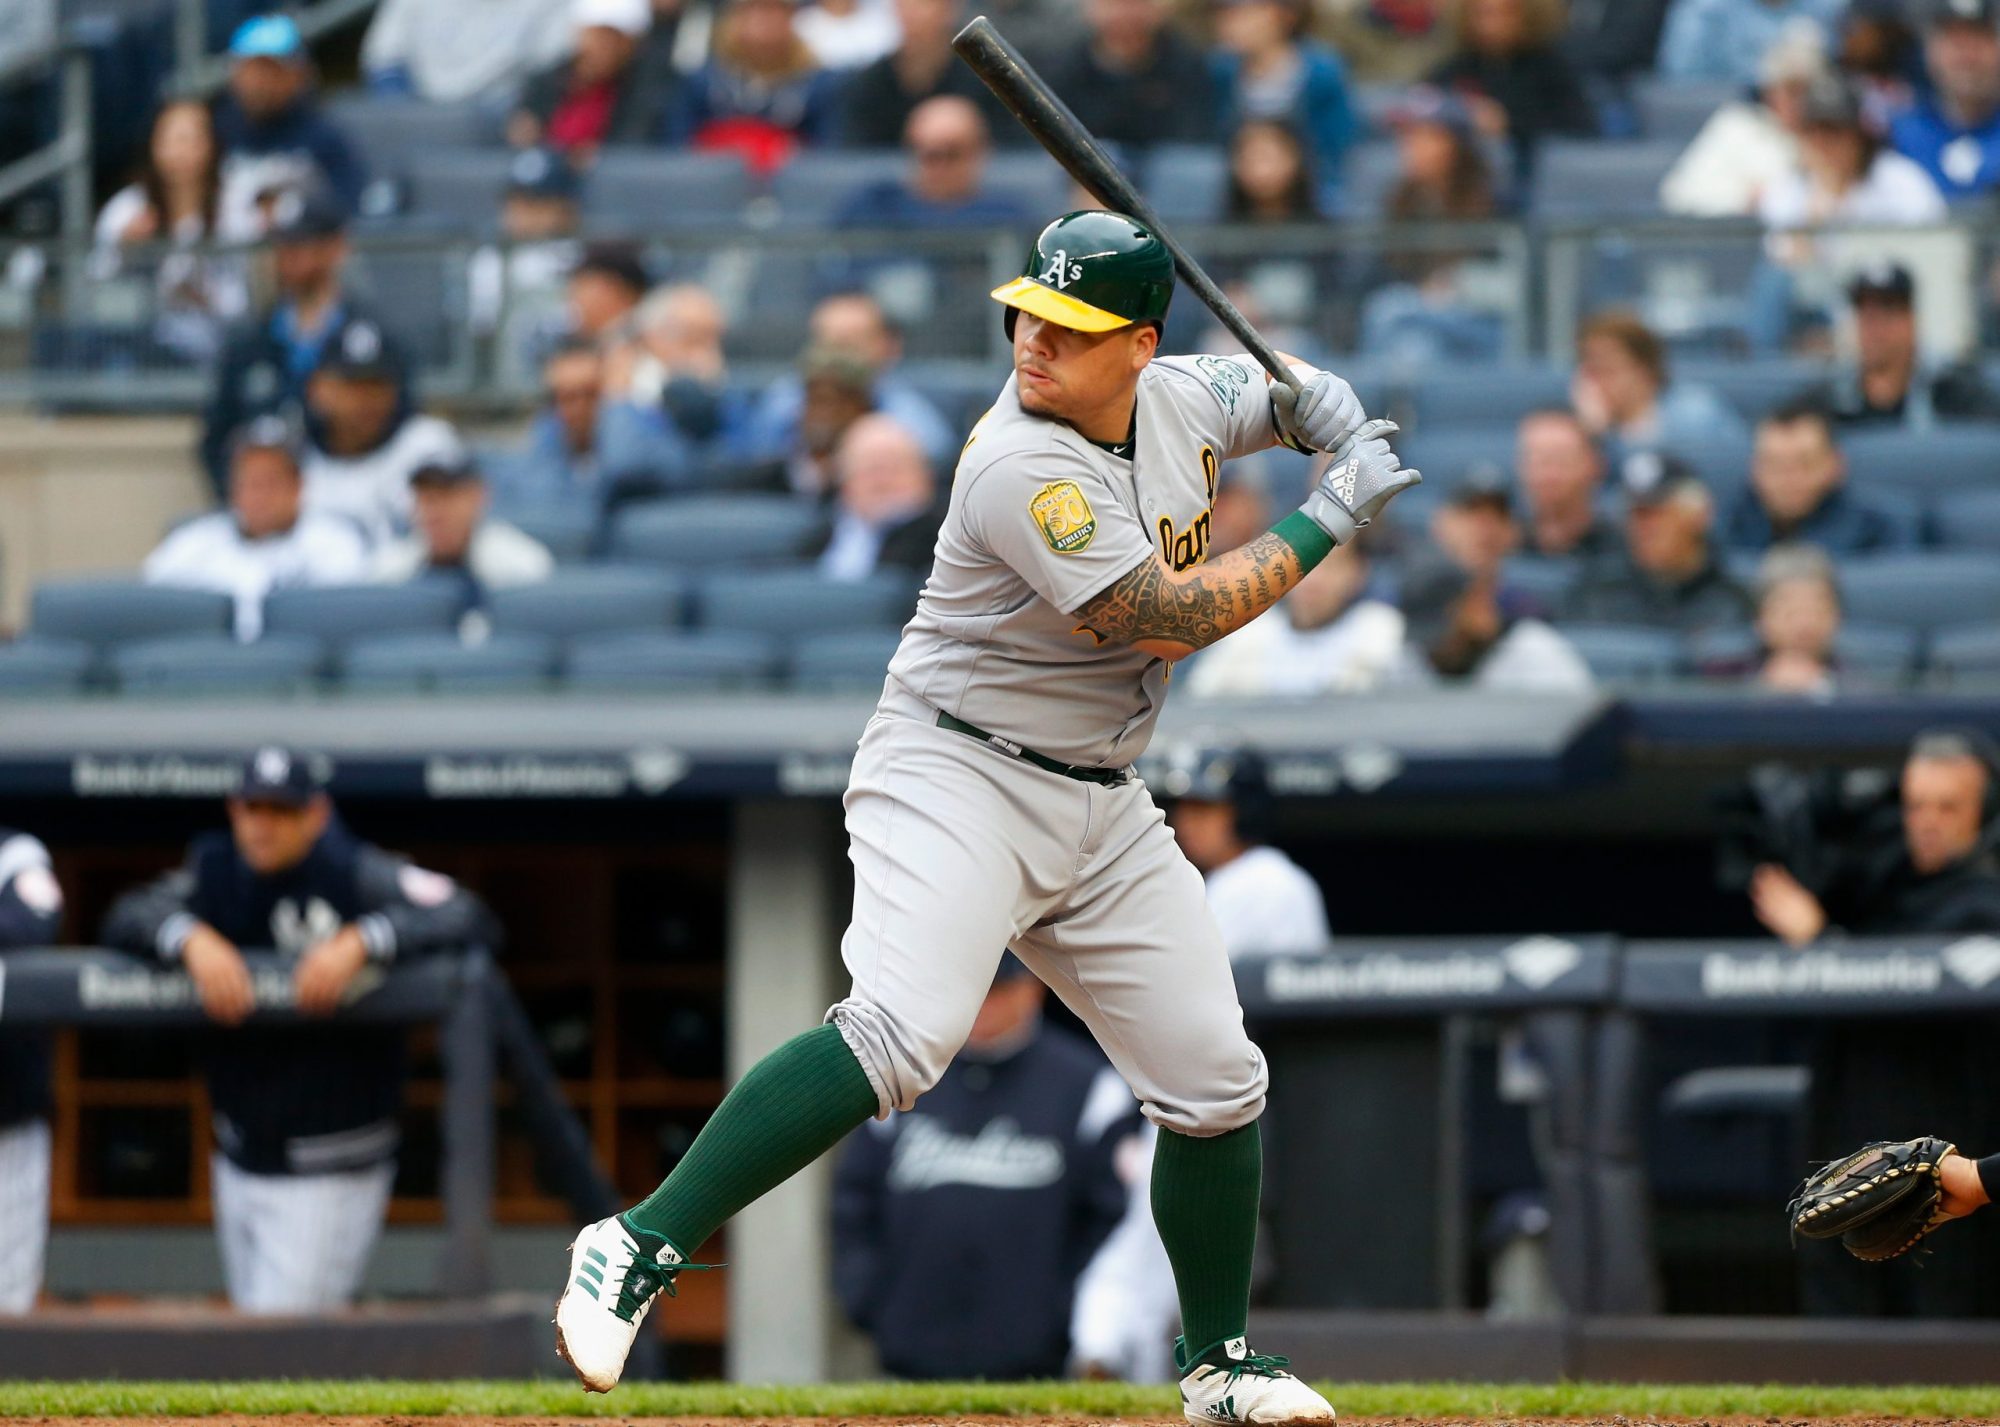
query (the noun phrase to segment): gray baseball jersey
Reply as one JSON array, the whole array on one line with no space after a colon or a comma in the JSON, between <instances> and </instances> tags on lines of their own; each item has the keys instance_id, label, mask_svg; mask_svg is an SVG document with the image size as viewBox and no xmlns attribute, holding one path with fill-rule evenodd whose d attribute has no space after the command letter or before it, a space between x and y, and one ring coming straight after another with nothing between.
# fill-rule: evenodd
<instances>
[{"instance_id":1,"label":"gray baseball jersey","mask_svg":"<svg viewBox=\"0 0 2000 1427\"><path fill-rule=\"evenodd\" d=\"M854 988L830 1013L877 1090L881 1112L914 1105L963 1045L1004 947L1011 946L1087 1025L1156 1123L1181 1133L1214 1136L1252 1121L1262 1112L1267 1076L1262 1056L1247 1037L1221 935L1207 907L1201 878L1181 853L1143 781L1092 784L1035 766L936 722L940 711L1062 762L1101 767L1127 766L1145 747L1165 694L1166 663L1131 647L1101 644L1078 626L1076 611L1155 552L1182 570L1208 557L1213 496L1221 463L1273 442L1268 385L1247 357L1156 360L1140 375L1135 449L1129 459L1095 446L1065 424L1023 413L1011 380L962 453L933 573L892 664L880 707L862 738L844 804L855 876L854 912L841 948Z\"/></svg>"},{"instance_id":2,"label":"gray baseball jersey","mask_svg":"<svg viewBox=\"0 0 2000 1427\"><path fill-rule=\"evenodd\" d=\"M1163 701L1168 665L1130 646L1099 646L1073 616L1083 605L1156 551L1177 571L1202 562L1209 553L1211 509L1221 463L1271 446L1274 432L1266 377L1248 356L1156 359L1139 377L1135 450L1129 460L1093 444L1066 424L1022 412L1012 378L962 452L931 575L890 669L889 699L906 713L911 699L1064 762L1093 766L1127 765L1144 750Z\"/></svg>"}]
</instances>

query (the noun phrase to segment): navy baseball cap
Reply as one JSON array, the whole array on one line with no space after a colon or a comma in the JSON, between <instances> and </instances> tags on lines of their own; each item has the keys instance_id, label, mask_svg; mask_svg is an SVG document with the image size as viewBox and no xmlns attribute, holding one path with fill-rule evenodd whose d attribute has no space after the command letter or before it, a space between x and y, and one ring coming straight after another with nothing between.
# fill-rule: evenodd
<instances>
[{"instance_id":1,"label":"navy baseball cap","mask_svg":"<svg viewBox=\"0 0 2000 1427\"><path fill-rule=\"evenodd\" d=\"M284 189L273 198L267 236L272 242L309 241L337 235L345 231L349 220L346 209L336 196L315 185Z\"/></svg>"},{"instance_id":2,"label":"navy baseball cap","mask_svg":"<svg viewBox=\"0 0 2000 1427\"><path fill-rule=\"evenodd\" d=\"M1420 647L1429 647L1442 635L1450 624L1453 608L1473 586L1474 578L1471 573L1450 559L1438 554L1424 554L1414 559L1398 578L1396 603L1404 616L1407 640Z\"/></svg>"},{"instance_id":3,"label":"navy baseball cap","mask_svg":"<svg viewBox=\"0 0 2000 1427\"><path fill-rule=\"evenodd\" d=\"M506 195L574 201L578 196L580 184L576 171L564 156L556 151L543 148L529 148L517 153L509 165L506 187Z\"/></svg>"},{"instance_id":4,"label":"navy baseball cap","mask_svg":"<svg viewBox=\"0 0 2000 1427\"><path fill-rule=\"evenodd\" d=\"M334 334L323 353L319 370L332 375L358 381L374 380L400 383L404 375L404 363L394 345L378 324L365 318L351 318Z\"/></svg>"},{"instance_id":5,"label":"navy baseball cap","mask_svg":"<svg viewBox=\"0 0 2000 1427\"><path fill-rule=\"evenodd\" d=\"M293 17L281 14L267 14L244 21L233 34L229 48L230 57L239 59L260 58L296 60L306 51L303 36Z\"/></svg>"},{"instance_id":6,"label":"navy baseball cap","mask_svg":"<svg viewBox=\"0 0 2000 1427\"><path fill-rule=\"evenodd\" d=\"M1510 514L1512 510L1512 495L1511 482L1504 468L1492 462L1478 462L1468 469L1458 484L1447 492L1445 504L1455 507L1491 507Z\"/></svg>"},{"instance_id":7,"label":"navy baseball cap","mask_svg":"<svg viewBox=\"0 0 2000 1427\"><path fill-rule=\"evenodd\" d=\"M1848 285L1847 292L1850 302L1857 304L1864 301L1886 301L1905 306L1913 304L1915 293L1915 282L1912 274L1906 266L1892 259L1880 258L1867 264L1855 272Z\"/></svg>"},{"instance_id":8,"label":"navy baseball cap","mask_svg":"<svg viewBox=\"0 0 2000 1427\"><path fill-rule=\"evenodd\" d=\"M302 462L305 448L304 436L297 424L283 414L271 413L252 418L236 429L230 440L231 457L248 450L274 450L284 453L296 468Z\"/></svg>"},{"instance_id":9,"label":"navy baseball cap","mask_svg":"<svg viewBox=\"0 0 2000 1427\"><path fill-rule=\"evenodd\" d=\"M1631 453L1621 462L1618 473L1621 488L1629 504L1635 506L1654 506L1663 504L1689 489L1706 493L1707 486L1698 473L1685 462L1670 454L1650 450Z\"/></svg>"},{"instance_id":10,"label":"navy baseball cap","mask_svg":"<svg viewBox=\"0 0 2000 1427\"><path fill-rule=\"evenodd\" d=\"M234 796L245 802L303 807L326 790L327 779L324 761L278 745L270 745L258 749L244 762Z\"/></svg>"},{"instance_id":11,"label":"navy baseball cap","mask_svg":"<svg viewBox=\"0 0 2000 1427\"><path fill-rule=\"evenodd\" d=\"M1930 0L1920 11L1922 21L1928 28L1957 23L1982 25L1992 27L2000 24L2000 0Z\"/></svg>"},{"instance_id":12,"label":"navy baseball cap","mask_svg":"<svg viewBox=\"0 0 2000 1427\"><path fill-rule=\"evenodd\" d=\"M457 456L425 462L411 473L408 480L412 487L449 488L484 480L483 472L474 460L468 455L462 453Z\"/></svg>"}]
</instances>

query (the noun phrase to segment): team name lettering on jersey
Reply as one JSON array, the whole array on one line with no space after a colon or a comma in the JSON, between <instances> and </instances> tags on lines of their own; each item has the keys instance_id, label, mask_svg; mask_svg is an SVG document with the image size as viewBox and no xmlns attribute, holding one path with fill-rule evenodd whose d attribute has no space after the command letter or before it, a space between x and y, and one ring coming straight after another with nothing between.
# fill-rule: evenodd
<instances>
[{"instance_id":1,"label":"team name lettering on jersey","mask_svg":"<svg viewBox=\"0 0 2000 1427\"><path fill-rule=\"evenodd\" d=\"M1219 483L1219 460L1212 446L1203 445L1200 456L1208 504L1185 530L1180 529L1170 516L1159 516L1156 526L1163 560L1175 571L1179 572L1204 562L1209 549L1212 525L1212 508Z\"/></svg>"},{"instance_id":2,"label":"team name lettering on jersey","mask_svg":"<svg viewBox=\"0 0 2000 1427\"><path fill-rule=\"evenodd\" d=\"M1097 521L1087 499L1074 481L1056 481L1042 487L1031 500L1029 509L1050 548L1058 554L1080 553L1089 546L1096 532Z\"/></svg>"}]
</instances>

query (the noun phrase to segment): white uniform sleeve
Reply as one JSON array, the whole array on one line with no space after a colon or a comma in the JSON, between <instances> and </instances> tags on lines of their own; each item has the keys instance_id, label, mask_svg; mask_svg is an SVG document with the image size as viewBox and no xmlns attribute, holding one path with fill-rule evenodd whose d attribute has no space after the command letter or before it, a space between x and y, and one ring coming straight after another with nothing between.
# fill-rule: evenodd
<instances>
[{"instance_id":1,"label":"white uniform sleeve","mask_svg":"<svg viewBox=\"0 0 2000 1427\"><path fill-rule=\"evenodd\" d=\"M1130 1194L1127 1212L1079 1277L1072 1308L1071 1333L1073 1362L1099 1365L1132 1382L1161 1381L1171 1377L1166 1347L1172 1336L1179 1309L1171 1267L1151 1215L1149 1188L1152 1158L1158 1131L1149 1125L1134 1144L1129 1169Z\"/></svg>"},{"instance_id":2,"label":"white uniform sleeve","mask_svg":"<svg viewBox=\"0 0 2000 1427\"><path fill-rule=\"evenodd\" d=\"M1024 457L1004 456L972 475L963 498L962 515L968 534L996 558L1008 565L1046 601L1066 613L1075 613L1106 588L1156 554L1139 525L1115 499L1103 476L1078 454L1057 447L1034 456L1032 470Z\"/></svg>"},{"instance_id":3,"label":"white uniform sleeve","mask_svg":"<svg viewBox=\"0 0 2000 1427\"><path fill-rule=\"evenodd\" d=\"M1258 362L1246 353L1228 356L1208 355L1159 359L1158 364L1191 378L1214 406L1219 422L1217 432L1223 459L1237 459L1270 448L1277 442L1268 377ZM1179 385L1190 393L1187 399L1196 399L1186 382Z\"/></svg>"},{"instance_id":4,"label":"white uniform sleeve","mask_svg":"<svg viewBox=\"0 0 2000 1427\"><path fill-rule=\"evenodd\" d=\"M192 586L202 588L228 588L230 583L218 576L218 567L226 552L213 537L213 526L207 518L197 518L176 528L147 556L142 568L142 577L148 583Z\"/></svg>"}]
</instances>

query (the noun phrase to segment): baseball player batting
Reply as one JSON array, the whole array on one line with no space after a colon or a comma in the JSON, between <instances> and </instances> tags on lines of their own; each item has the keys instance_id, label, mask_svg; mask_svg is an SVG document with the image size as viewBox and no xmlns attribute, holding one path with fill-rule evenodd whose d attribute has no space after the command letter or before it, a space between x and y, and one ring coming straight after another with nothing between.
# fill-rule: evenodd
<instances>
[{"instance_id":1,"label":"baseball player batting","mask_svg":"<svg viewBox=\"0 0 2000 1427\"><path fill-rule=\"evenodd\" d=\"M913 1106L961 1046L1008 946L1088 1025L1161 1132L1150 1189L1155 1218L1173 1267L1184 1330L1175 1350L1186 1417L1195 1422L1280 1423L1330 1420L1328 1402L1245 1340L1260 1183L1266 1063L1246 1034L1223 941L1202 887L1132 765L1150 740L1173 664L1255 619L1403 489L1416 484L1343 379L1291 362L1298 389L1270 383L1246 355L1155 359L1174 284L1174 261L1155 233L1121 214L1093 211L1060 217L1038 236L1023 276L999 288L1015 371L964 447L930 576L859 745L844 803L856 894L841 952L854 984L823 1024L780 1047L743 1076L666 1181L643 1203L580 1232L556 1315L557 1347L588 1390L612 1389L649 1306L727 1218L832 1147L866 1119ZM1222 463L1277 444L1334 455L1304 507L1238 550L1209 551L1211 505Z\"/></svg>"}]
</instances>

